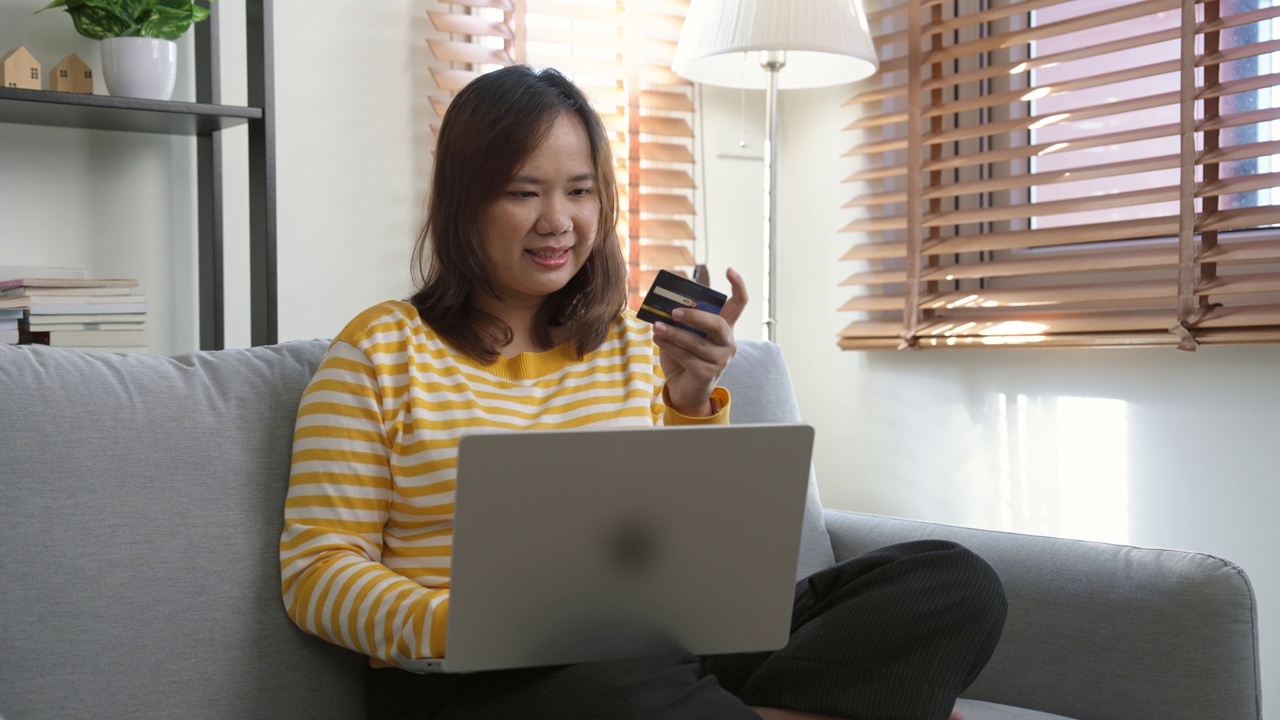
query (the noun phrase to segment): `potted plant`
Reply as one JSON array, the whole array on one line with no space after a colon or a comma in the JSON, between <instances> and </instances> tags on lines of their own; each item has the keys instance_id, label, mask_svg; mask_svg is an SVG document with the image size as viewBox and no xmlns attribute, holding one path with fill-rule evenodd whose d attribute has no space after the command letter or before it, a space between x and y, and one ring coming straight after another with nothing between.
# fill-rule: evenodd
<instances>
[{"instance_id":1,"label":"potted plant","mask_svg":"<svg viewBox=\"0 0 1280 720\"><path fill-rule=\"evenodd\" d=\"M191 0L54 0L36 12L62 7L71 17L76 30L85 37L100 40L104 80L111 95L166 100L170 99L176 79L177 47L176 42L194 23L208 18L210 11Z\"/></svg>"}]
</instances>

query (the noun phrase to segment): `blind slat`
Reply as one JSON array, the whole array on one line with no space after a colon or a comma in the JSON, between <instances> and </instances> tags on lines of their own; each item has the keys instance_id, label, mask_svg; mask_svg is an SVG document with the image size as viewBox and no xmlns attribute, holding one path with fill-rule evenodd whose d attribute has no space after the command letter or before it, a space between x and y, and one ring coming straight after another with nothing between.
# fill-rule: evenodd
<instances>
[{"instance_id":1,"label":"blind slat","mask_svg":"<svg viewBox=\"0 0 1280 720\"><path fill-rule=\"evenodd\" d=\"M1220 210L1202 217L1197 223L1197 231L1221 231L1252 228L1260 226L1280 224L1280 207L1272 206L1264 206L1227 210Z\"/></svg>"},{"instance_id":2,"label":"blind slat","mask_svg":"<svg viewBox=\"0 0 1280 720\"><path fill-rule=\"evenodd\" d=\"M685 145L666 143L641 142L639 146L641 159L671 163L694 163L694 158L692 151Z\"/></svg>"},{"instance_id":3,"label":"blind slat","mask_svg":"<svg viewBox=\"0 0 1280 720\"><path fill-rule=\"evenodd\" d=\"M1198 66L1218 64L1274 53L1280 50L1280 39L1263 42L1251 43L1222 50L1201 56L1197 61Z\"/></svg>"},{"instance_id":4,"label":"blind slat","mask_svg":"<svg viewBox=\"0 0 1280 720\"><path fill-rule=\"evenodd\" d=\"M1257 260L1280 260L1280 236L1261 240L1221 243L1197 255L1198 263L1239 263ZM869 242L851 247L840 260L881 260L901 258L906 250L906 242ZM1158 218L1154 220L1133 220L1128 225L1133 237L1172 236L1170 218ZM947 255L980 250L993 250L992 247L973 247L958 239L947 245L941 245L941 252L933 252L934 255ZM1048 242L1043 245L1065 245L1071 241L1071 227L1052 231L1020 231L1027 232L1050 233L1050 238L1060 242ZM1101 269L1114 269L1124 265L1112 265L1111 254L1117 250L1102 250L1095 255ZM1154 255L1168 250L1125 250L1124 254L1139 255L1147 251ZM1083 233L1076 242L1092 242L1095 233ZM1014 263L1014 259L983 264L997 269L1006 263ZM985 277L983 273L957 274L956 278ZM1021 261L1028 264L1047 260L1026 259ZM958 271L964 265L954 265ZM997 245L1011 245L1005 241ZM998 277L995 271L990 277ZM933 250L939 249L937 242Z\"/></svg>"},{"instance_id":5,"label":"blind slat","mask_svg":"<svg viewBox=\"0 0 1280 720\"><path fill-rule=\"evenodd\" d=\"M513 38L513 34L510 28L504 23L491 21L476 15L430 11L428 15L434 27L441 32L473 36L494 37L509 40Z\"/></svg>"},{"instance_id":6,"label":"blind slat","mask_svg":"<svg viewBox=\"0 0 1280 720\"><path fill-rule=\"evenodd\" d=\"M641 116L640 121L640 133L651 135L659 135L673 137L693 137L693 131L688 122L681 118L650 116Z\"/></svg>"},{"instance_id":7,"label":"blind slat","mask_svg":"<svg viewBox=\"0 0 1280 720\"><path fill-rule=\"evenodd\" d=\"M1169 299L1176 297L1176 286L1166 280L1114 283L1098 283L1006 289L960 290L923 296L919 304L927 310L949 310L957 308L1001 308L1123 301L1128 300ZM841 309L846 311L861 310L892 310L901 307L905 297L897 295L872 295L852 298Z\"/></svg>"},{"instance_id":8,"label":"blind slat","mask_svg":"<svg viewBox=\"0 0 1280 720\"><path fill-rule=\"evenodd\" d=\"M1280 5L1221 16L1213 20L1201 23L1197 28L1197 34L1203 34L1260 22L1280 17Z\"/></svg>"},{"instance_id":9,"label":"blind slat","mask_svg":"<svg viewBox=\"0 0 1280 720\"><path fill-rule=\"evenodd\" d=\"M685 93L650 90L645 90L640 93L641 104L646 107L658 110L690 112L694 112L694 106L690 97Z\"/></svg>"},{"instance_id":10,"label":"blind slat","mask_svg":"<svg viewBox=\"0 0 1280 720\"><path fill-rule=\"evenodd\" d=\"M1280 173L1264 173L1266 174L1246 175L1219 179L1214 181L1200 184L1197 188L1196 193L1197 197L1215 196L1280 187Z\"/></svg>"},{"instance_id":11,"label":"blind slat","mask_svg":"<svg viewBox=\"0 0 1280 720\"><path fill-rule=\"evenodd\" d=\"M1178 338L1165 332L1151 331L1147 332L1080 333L1054 336L1038 336L1031 342L1001 342L1007 338L979 337L953 337L940 341L935 338L918 345L922 349L943 347L960 349L965 348L986 348L996 345L1006 345L1010 347L1089 347L1094 348L1117 347L1162 347L1177 346ZM1280 343L1280 329L1250 328L1226 330L1202 329L1196 333L1197 342L1204 345L1227 344ZM840 339L837 346L846 350L863 350L894 349L899 344L896 338L861 337Z\"/></svg>"},{"instance_id":12,"label":"blind slat","mask_svg":"<svg viewBox=\"0 0 1280 720\"><path fill-rule=\"evenodd\" d=\"M1200 296L1265 293L1273 293L1280 292L1280 273L1254 273L1245 275L1229 276L1216 276L1197 283L1195 290L1196 294Z\"/></svg>"},{"instance_id":13,"label":"blind slat","mask_svg":"<svg viewBox=\"0 0 1280 720\"><path fill-rule=\"evenodd\" d=\"M641 264L652 267L689 267L695 264L693 255L689 248L683 246L660 244L646 244L641 246L640 251Z\"/></svg>"},{"instance_id":14,"label":"blind slat","mask_svg":"<svg viewBox=\"0 0 1280 720\"><path fill-rule=\"evenodd\" d=\"M694 233L689 223L679 220L643 219L640 223L640 233L642 238L660 240L694 240Z\"/></svg>"},{"instance_id":15,"label":"blind slat","mask_svg":"<svg viewBox=\"0 0 1280 720\"><path fill-rule=\"evenodd\" d=\"M640 184L644 186L670 188L695 188L692 177L688 171L651 168L641 168L640 173Z\"/></svg>"},{"instance_id":16,"label":"blind slat","mask_svg":"<svg viewBox=\"0 0 1280 720\"><path fill-rule=\"evenodd\" d=\"M1170 245L1166 247L1099 251L1085 253L1076 253L1045 257L1041 256L989 261L951 264L928 268L922 274L922 280L931 281L967 280L1069 273L1096 273L1112 270L1157 269L1177 267L1178 251ZM900 270L854 274L841 285L875 285L902 282L905 276Z\"/></svg>"},{"instance_id":17,"label":"blind slat","mask_svg":"<svg viewBox=\"0 0 1280 720\"><path fill-rule=\"evenodd\" d=\"M430 72L436 84L440 89L455 92L460 90L481 74L473 71L431 68Z\"/></svg>"},{"instance_id":18,"label":"blind slat","mask_svg":"<svg viewBox=\"0 0 1280 720\"><path fill-rule=\"evenodd\" d=\"M505 66L515 64L513 59L505 50L485 47L481 45L465 42L429 40L429 44L435 57L443 61L476 64L491 64Z\"/></svg>"},{"instance_id":19,"label":"blind slat","mask_svg":"<svg viewBox=\"0 0 1280 720\"><path fill-rule=\"evenodd\" d=\"M681 195L658 194L650 194L646 193L641 195L641 205L645 212L649 212L673 215L694 215L694 205L690 199Z\"/></svg>"},{"instance_id":20,"label":"blind slat","mask_svg":"<svg viewBox=\"0 0 1280 720\"><path fill-rule=\"evenodd\" d=\"M1225 263L1276 260L1280 260L1280 239L1241 242L1221 243L1203 251L1198 256L1197 261L1204 263Z\"/></svg>"}]
</instances>

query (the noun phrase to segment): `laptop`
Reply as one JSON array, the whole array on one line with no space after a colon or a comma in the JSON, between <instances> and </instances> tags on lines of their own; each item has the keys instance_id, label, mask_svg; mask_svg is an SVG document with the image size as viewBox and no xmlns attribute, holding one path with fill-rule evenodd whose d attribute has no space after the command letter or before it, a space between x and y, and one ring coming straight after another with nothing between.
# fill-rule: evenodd
<instances>
[{"instance_id":1,"label":"laptop","mask_svg":"<svg viewBox=\"0 0 1280 720\"><path fill-rule=\"evenodd\" d=\"M808 424L529 431L469 434L459 442L450 606L445 658L413 661L404 666L416 672L465 672L578 663L658 654L679 648L699 655L774 650L787 644L814 433Z\"/></svg>"}]
</instances>

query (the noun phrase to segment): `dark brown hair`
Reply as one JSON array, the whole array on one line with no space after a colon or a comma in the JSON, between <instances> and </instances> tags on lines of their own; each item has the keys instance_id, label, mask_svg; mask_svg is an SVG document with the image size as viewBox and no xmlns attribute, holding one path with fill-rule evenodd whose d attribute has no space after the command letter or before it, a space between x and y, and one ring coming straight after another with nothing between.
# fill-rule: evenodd
<instances>
[{"instance_id":1,"label":"dark brown hair","mask_svg":"<svg viewBox=\"0 0 1280 720\"><path fill-rule=\"evenodd\" d=\"M585 264L564 287L547 298L537 314L535 342L544 349L552 347L551 327L564 326L579 358L600 346L626 302L626 265L615 227L618 210L617 188L607 130L583 93L555 69L534 70L527 66L511 66L483 75L469 83L450 103L439 132L426 218L413 251L413 272L419 290L409 299L421 316L444 339L469 356L486 364L497 359L500 347L512 340L512 329L500 319L477 308L472 300L476 291L499 297L485 264L480 231L482 214L500 195L518 169L548 135L557 117L568 111L581 118L589 138L601 208L592 250Z\"/></svg>"}]
</instances>

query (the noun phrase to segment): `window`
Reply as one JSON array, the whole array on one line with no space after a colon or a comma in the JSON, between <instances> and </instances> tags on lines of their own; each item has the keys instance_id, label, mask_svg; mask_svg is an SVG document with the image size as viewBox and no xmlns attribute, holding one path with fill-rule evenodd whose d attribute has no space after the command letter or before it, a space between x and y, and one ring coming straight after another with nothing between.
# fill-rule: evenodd
<instances>
[{"instance_id":1,"label":"window","mask_svg":"<svg viewBox=\"0 0 1280 720\"><path fill-rule=\"evenodd\" d=\"M431 99L438 114L442 115L452 95L480 73L519 62L559 69L587 92L612 134L619 189L619 235L626 242L633 308L638 306L642 289L647 287L661 267L686 276L694 269L693 93L691 84L669 70L687 6L687 0L469 0L453 4L453 12L429 12L434 28L449 35L449 40L428 40L434 58L448 65L432 68L432 74L442 94Z\"/></svg>"},{"instance_id":2,"label":"window","mask_svg":"<svg viewBox=\"0 0 1280 720\"><path fill-rule=\"evenodd\" d=\"M1176 346L1189 350L1206 343L1280 342L1280 171L1280 97L1274 64L1280 57L1280 8L1271 0L885 0L869 14L882 59L881 73L865 82L854 97L852 196L847 231L856 243L843 258L858 265L845 283L857 293L841 309L857 314L840 336L843 348L1006 346Z\"/></svg>"}]
</instances>

